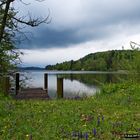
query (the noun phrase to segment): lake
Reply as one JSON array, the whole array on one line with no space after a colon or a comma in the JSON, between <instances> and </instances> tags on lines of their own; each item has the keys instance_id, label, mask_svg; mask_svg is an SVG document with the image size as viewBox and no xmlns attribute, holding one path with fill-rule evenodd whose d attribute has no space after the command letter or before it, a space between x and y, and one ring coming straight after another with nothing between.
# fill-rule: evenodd
<instances>
[{"instance_id":1,"label":"lake","mask_svg":"<svg viewBox=\"0 0 140 140\"><path fill-rule=\"evenodd\" d=\"M122 73L114 72L105 72L87 71L44 71L46 70L39 71L35 71L27 70L29 71L25 71L20 74L26 76L23 78L22 76L22 79L25 79L26 86L31 87L39 87L44 88L44 73L47 73L48 75L48 94L50 98L57 98L57 77L59 77L63 78L63 84L64 82L63 89L64 92L63 97L66 98L73 98L78 97L91 96L100 91L102 85L106 83L112 83L121 82L122 80L122 79L126 78L126 74ZM26 78L27 76L27 80Z\"/></svg>"}]
</instances>

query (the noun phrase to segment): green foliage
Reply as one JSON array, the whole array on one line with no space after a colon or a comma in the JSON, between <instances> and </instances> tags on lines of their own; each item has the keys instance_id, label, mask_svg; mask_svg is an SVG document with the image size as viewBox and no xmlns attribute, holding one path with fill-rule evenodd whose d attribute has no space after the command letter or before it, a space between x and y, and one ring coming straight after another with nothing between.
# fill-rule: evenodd
<instances>
[{"instance_id":1,"label":"green foliage","mask_svg":"<svg viewBox=\"0 0 140 140\"><path fill-rule=\"evenodd\" d=\"M91 54L90 54L76 61L72 61L64 62L59 64L46 66L46 69L49 70L81 70L98 71L108 71L125 70L129 70L131 65L136 63L139 64L138 62L140 54L140 52L137 50L113 50L111 51L102 52ZM134 65L133 69L137 68L136 67L136 65Z\"/></svg>"},{"instance_id":2,"label":"green foliage","mask_svg":"<svg viewBox=\"0 0 140 140\"><path fill-rule=\"evenodd\" d=\"M16 15L13 8L10 7L8 11L7 19L6 20L6 24L3 23L3 19L5 12L5 6L6 0L1 0L3 1L0 1L1 6L0 7L0 33L2 34L0 40L0 73L6 73L10 70L11 70L16 67L16 65L20 62L19 60L19 56L21 53L17 50L15 46L16 44L16 33L15 33L18 29L17 24L13 19L12 17ZM2 33L2 29L4 25L4 30Z\"/></svg>"},{"instance_id":3,"label":"green foliage","mask_svg":"<svg viewBox=\"0 0 140 140\"><path fill-rule=\"evenodd\" d=\"M89 98L78 100L59 100L41 101L35 100L21 101L17 101L10 99L6 99L0 96L0 139L4 140L11 139L32 139L36 140L41 139L51 139L55 140L64 139L98 139L113 139L118 140L123 139L124 134L129 133L136 134L140 133L140 116L139 112L140 104L140 85L135 83L125 83L121 84L105 85L102 91L94 96Z\"/></svg>"},{"instance_id":4,"label":"green foliage","mask_svg":"<svg viewBox=\"0 0 140 140\"><path fill-rule=\"evenodd\" d=\"M0 48L1 55L0 56L0 72L2 73L6 73L10 70L15 69L18 63L19 65L20 61L19 57L21 53L17 50L16 49L15 50L13 46L9 44L1 43Z\"/></svg>"},{"instance_id":5,"label":"green foliage","mask_svg":"<svg viewBox=\"0 0 140 140\"><path fill-rule=\"evenodd\" d=\"M131 62L129 66L129 68L132 72L139 73L140 73L140 55L139 51L140 53L139 49L136 49L134 50L135 54L133 57L134 61Z\"/></svg>"},{"instance_id":6,"label":"green foliage","mask_svg":"<svg viewBox=\"0 0 140 140\"><path fill-rule=\"evenodd\" d=\"M22 40L28 39L27 38L25 34L22 29L23 29L23 27L29 26L34 27L38 26L43 23L48 23L51 22L47 20L49 20L49 15L45 18L44 19L40 18L32 18L30 14L30 12L28 16L27 15L23 16L23 15L18 16L19 11L16 11L16 7L15 9L13 4L12 6L12 2L14 2L14 0L0 0L0 73L6 73L14 67L15 68L20 62L20 57L19 57L22 53L16 48ZM22 0L18 1L21 2L22 2ZM38 1L40 0L35 0ZM22 24L24 25L21 25Z\"/></svg>"}]
</instances>

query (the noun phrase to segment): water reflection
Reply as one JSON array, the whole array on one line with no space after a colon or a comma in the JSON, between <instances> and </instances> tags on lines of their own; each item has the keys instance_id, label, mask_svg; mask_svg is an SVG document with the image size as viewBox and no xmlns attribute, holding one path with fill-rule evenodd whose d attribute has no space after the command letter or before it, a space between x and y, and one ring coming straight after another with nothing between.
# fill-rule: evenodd
<instances>
[{"instance_id":1,"label":"water reflection","mask_svg":"<svg viewBox=\"0 0 140 140\"><path fill-rule=\"evenodd\" d=\"M61 75L64 77L71 80L71 81L76 80L77 80L87 85L94 85L98 86L102 85L106 83L115 83L122 82L128 79L129 79L128 75L124 74L112 73L101 73L103 74L99 73L92 74L86 73L88 74L73 74L67 75L69 74L65 75L67 74Z\"/></svg>"},{"instance_id":2,"label":"water reflection","mask_svg":"<svg viewBox=\"0 0 140 140\"><path fill-rule=\"evenodd\" d=\"M56 98L58 97L57 92L57 78L59 77L63 78L64 87L62 88L64 89L63 96L65 98L73 98L78 97L89 96L93 95L98 91L99 91L102 84L106 83L110 83L120 82L127 78L128 77L124 74L110 73L104 73L98 72L100 73L95 72L91 73L92 72L81 72L83 73L77 72L78 73L74 72L72 73L70 72L47 72L48 74L48 94L50 97L51 98ZM29 87L44 87L44 73L46 73L46 71L28 71L29 76L32 77L32 80L29 80L28 83Z\"/></svg>"}]
</instances>

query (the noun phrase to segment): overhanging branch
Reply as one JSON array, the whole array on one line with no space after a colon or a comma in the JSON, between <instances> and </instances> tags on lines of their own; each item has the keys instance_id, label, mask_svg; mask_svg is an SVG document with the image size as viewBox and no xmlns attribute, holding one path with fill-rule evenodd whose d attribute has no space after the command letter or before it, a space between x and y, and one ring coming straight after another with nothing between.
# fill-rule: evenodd
<instances>
[{"instance_id":1,"label":"overhanging branch","mask_svg":"<svg viewBox=\"0 0 140 140\"><path fill-rule=\"evenodd\" d=\"M52 20L48 18L50 18L50 11L47 17L43 19L37 18L36 19L32 18L29 14L29 19L27 20L24 19L26 18L22 18L12 17L13 19L22 24L25 24L29 26L34 27L38 26L43 23L49 24L51 21Z\"/></svg>"}]
</instances>

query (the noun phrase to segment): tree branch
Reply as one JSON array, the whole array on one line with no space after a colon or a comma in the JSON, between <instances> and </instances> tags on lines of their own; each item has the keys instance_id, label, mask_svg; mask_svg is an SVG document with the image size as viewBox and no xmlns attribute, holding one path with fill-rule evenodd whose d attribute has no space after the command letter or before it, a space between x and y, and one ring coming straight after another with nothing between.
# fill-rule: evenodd
<instances>
[{"instance_id":1,"label":"tree branch","mask_svg":"<svg viewBox=\"0 0 140 140\"><path fill-rule=\"evenodd\" d=\"M13 19L22 24L25 24L29 26L34 27L38 26L43 23L49 24L51 21L52 20L48 18L50 18L50 11L47 17L43 19L37 18L36 19L32 18L29 14L29 20L25 21L27 20L23 20L23 18L20 18L12 17Z\"/></svg>"},{"instance_id":2,"label":"tree branch","mask_svg":"<svg viewBox=\"0 0 140 140\"><path fill-rule=\"evenodd\" d=\"M1 2L0 7L5 4L6 4L6 1L2 1L4 2Z\"/></svg>"},{"instance_id":3,"label":"tree branch","mask_svg":"<svg viewBox=\"0 0 140 140\"><path fill-rule=\"evenodd\" d=\"M137 42L130 41L130 45L132 49L139 49L134 47L139 46L140 46L140 44L136 43Z\"/></svg>"}]
</instances>

